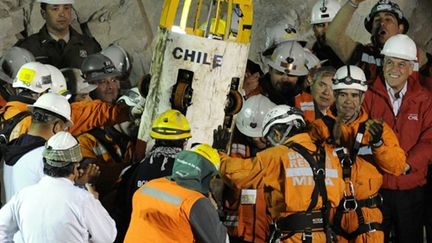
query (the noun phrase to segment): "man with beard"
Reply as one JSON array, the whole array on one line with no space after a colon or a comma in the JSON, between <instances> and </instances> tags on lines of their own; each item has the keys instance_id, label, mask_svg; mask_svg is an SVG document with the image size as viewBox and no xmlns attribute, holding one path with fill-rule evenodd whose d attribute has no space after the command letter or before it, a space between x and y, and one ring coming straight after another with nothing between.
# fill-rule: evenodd
<instances>
[{"instance_id":1,"label":"man with beard","mask_svg":"<svg viewBox=\"0 0 432 243\"><path fill-rule=\"evenodd\" d=\"M41 14L45 21L45 25L41 28L39 32L32 35L22 40L18 41L17 46L27 49L34 55L39 62L46 64L50 64L60 69L68 67L80 68L82 62L87 55L99 52L101 48L98 42L93 38L79 33L71 27L72 17L72 5L76 0L38 0L41 10Z\"/></svg>"},{"instance_id":2,"label":"man with beard","mask_svg":"<svg viewBox=\"0 0 432 243\"><path fill-rule=\"evenodd\" d=\"M321 65L325 66L332 66L336 68L340 67L344 64L332 49L326 42L326 32L329 25L339 10L341 5L335 0L319 0L314 6L312 10L311 18L311 22L314 33L316 40L312 48L313 53L321 60L328 60Z\"/></svg>"},{"instance_id":3,"label":"man with beard","mask_svg":"<svg viewBox=\"0 0 432 243\"><path fill-rule=\"evenodd\" d=\"M274 47L272 47L263 52L265 60L269 67L269 72L262 77L259 81L259 87L253 91L251 95L261 93L269 98L274 103L278 105L281 104L285 104L291 106L295 106L295 97L302 92L302 87L308 73L305 60L305 52L302 46L297 41L287 41L281 43Z\"/></svg>"},{"instance_id":4,"label":"man with beard","mask_svg":"<svg viewBox=\"0 0 432 243\"><path fill-rule=\"evenodd\" d=\"M366 77L369 82L374 81L382 70L383 57L380 52L385 42L392 36L407 32L409 28L409 24L398 4L388 0L380 0L371 10L369 14L365 19L364 24L366 29L371 35L371 44L364 45L354 41L345 33L355 11L360 3L366 0L349 0L340 10L329 26L326 35L328 44L335 52L343 62L358 65L364 70ZM418 63L415 63L414 70L414 77L418 77L419 65L422 66L428 62L425 52L418 48Z\"/></svg>"}]
</instances>

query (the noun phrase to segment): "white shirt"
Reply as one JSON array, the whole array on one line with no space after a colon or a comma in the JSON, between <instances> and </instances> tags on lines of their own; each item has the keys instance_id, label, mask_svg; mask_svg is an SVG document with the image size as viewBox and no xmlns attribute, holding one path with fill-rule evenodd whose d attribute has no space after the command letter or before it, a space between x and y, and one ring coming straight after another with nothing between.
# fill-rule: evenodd
<instances>
[{"instance_id":1,"label":"white shirt","mask_svg":"<svg viewBox=\"0 0 432 243\"><path fill-rule=\"evenodd\" d=\"M29 243L57 243L96 242L106 243L113 242L117 233L114 221L98 200L94 198L92 194L78 187L74 186L72 181L66 178L56 178L44 176L39 183L25 188L15 195L0 211L0 242L12 242L13 235L16 231L20 231L24 242Z\"/></svg>"},{"instance_id":2,"label":"white shirt","mask_svg":"<svg viewBox=\"0 0 432 243\"><path fill-rule=\"evenodd\" d=\"M42 153L44 149L44 146L42 146L32 150L25 154L12 166L6 165L3 161L4 165L3 176L5 191L6 203L19 191L23 188L27 186L36 184L44 175L43 170L43 164Z\"/></svg>"},{"instance_id":3,"label":"white shirt","mask_svg":"<svg viewBox=\"0 0 432 243\"><path fill-rule=\"evenodd\" d=\"M394 115L397 116L399 112L402 102L403 98L405 95L407 91L407 82L405 82L405 84L401 91L397 93L395 93L393 89L386 83L386 87L388 95L389 95L390 99L393 109Z\"/></svg>"}]
</instances>

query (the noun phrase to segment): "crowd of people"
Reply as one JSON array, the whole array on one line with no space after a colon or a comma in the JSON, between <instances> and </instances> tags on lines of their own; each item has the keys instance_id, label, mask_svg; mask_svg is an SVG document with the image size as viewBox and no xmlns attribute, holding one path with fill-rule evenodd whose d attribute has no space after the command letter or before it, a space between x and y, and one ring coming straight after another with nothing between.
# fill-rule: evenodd
<instances>
[{"instance_id":1,"label":"crowd of people","mask_svg":"<svg viewBox=\"0 0 432 243\"><path fill-rule=\"evenodd\" d=\"M71 27L73 0L38 0L45 23L39 32L17 42L15 46L5 52L0 60L0 154L2 158L2 206L0 210L0 242L304 242L424 242L432 242L432 211L428 206L432 201L431 173L427 170L432 161L432 102L431 86L432 55L419 48L411 37L406 34L410 25L398 4L389 0L378 0L364 20L364 27L371 35L371 43L364 45L353 40L345 33L355 11L364 0L349 0L341 6L337 0L318 0L312 9L311 23L316 39L309 51L299 37L296 25L284 19L269 28L265 49L262 53L262 66L248 60L242 91L244 101L232 132L221 126L214 130L213 144L194 144L187 149L187 140L193 136L188 119L181 111L170 109L159 115L152 123L150 136L155 142L142 159L136 152L146 150L137 138L141 116L144 111L147 92L144 84L133 88L129 79L132 66L127 50L114 43L103 49L94 38L78 32ZM149 82L148 75L140 82Z\"/></svg>"}]
</instances>

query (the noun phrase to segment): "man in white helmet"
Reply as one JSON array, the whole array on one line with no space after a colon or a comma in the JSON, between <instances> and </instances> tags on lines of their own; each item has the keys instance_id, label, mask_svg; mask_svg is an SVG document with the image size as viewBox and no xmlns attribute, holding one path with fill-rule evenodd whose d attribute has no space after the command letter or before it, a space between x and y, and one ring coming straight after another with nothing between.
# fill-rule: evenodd
<instances>
[{"instance_id":1,"label":"man in white helmet","mask_svg":"<svg viewBox=\"0 0 432 243\"><path fill-rule=\"evenodd\" d=\"M71 108L66 98L58 94L48 93L41 96L33 105L29 106L32 117L32 122L27 133L22 135L2 148L4 163L3 177L6 195L6 201L10 200L13 195L26 186L37 183L43 175L42 156L43 144L52 136L57 133L66 129L71 126Z\"/></svg>"},{"instance_id":2,"label":"man in white helmet","mask_svg":"<svg viewBox=\"0 0 432 243\"><path fill-rule=\"evenodd\" d=\"M373 82L382 71L383 57L380 52L385 42L392 36L398 34L407 33L409 26L408 20L397 3L390 0L379 0L371 9L369 15L365 18L364 23L365 28L371 35L371 44L364 45L351 39L346 33L347 28L357 8L364 0L347 0L329 26L326 34L328 44L336 53L343 62L360 66L364 71L368 82ZM414 78L419 78L419 67L426 70L431 67L431 57L429 57L429 62L426 54L422 49L418 48L418 63L415 64L413 75ZM429 72L420 76L422 82L427 82L426 80L432 76Z\"/></svg>"},{"instance_id":3,"label":"man in white helmet","mask_svg":"<svg viewBox=\"0 0 432 243\"><path fill-rule=\"evenodd\" d=\"M264 213L265 207L265 202L264 198L258 198L254 205L250 204L241 204L241 190L249 188L235 187L226 187L223 196L224 203L223 204L223 216L222 220L226 226L232 241L236 238L240 239L246 242L256 242L265 241L268 236L268 227L270 222L268 216ZM234 130L230 153L230 157L245 158L243 159L254 157L260 151L266 148L266 141L262 135L263 123L264 118L268 111L277 106L265 96L259 94L251 97L244 101L241 111L237 114L236 121L236 129ZM244 171L244 173L239 173L233 177L241 177L247 175L249 171Z\"/></svg>"},{"instance_id":4,"label":"man in white helmet","mask_svg":"<svg viewBox=\"0 0 432 243\"><path fill-rule=\"evenodd\" d=\"M348 65L338 69L333 80L333 88L335 96L335 105L331 112L322 118L312 122L310 133L314 141L327 144L335 148L335 152L339 158L343 173L342 176L345 182L344 195L334 215L332 224L334 232L338 235L338 242L384 242L384 237L382 226L382 214L379 207L382 203L382 197L378 194L382 183L382 171L398 176L407 171L410 167L406 162L405 153L399 145L398 139L390 127L380 119L370 119L368 114L361 106L363 102L367 88L366 79L362 70L356 66Z\"/></svg>"},{"instance_id":5,"label":"man in white helmet","mask_svg":"<svg viewBox=\"0 0 432 243\"><path fill-rule=\"evenodd\" d=\"M50 88L52 83L51 74L47 67L38 62L30 62L21 66L16 75L13 81L12 86L15 90L16 95L10 97L10 98L6 105L0 110L1 120L11 121L11 131L4 133L6 142L10 141L27 132L29 128L31 121L28 111L27 106L33 104L40 95L46 92ZM11 119L15 119L13 123Z\"/></svg>"},{"instance_id":6,"label":"man in white helmet","mask_svg":"<svg viewBox=\"0 0 432 243\"><path fill-rule=\"evenodd\" d=\"M332 49L327 43L326 38L326 33L328 26L338 12L340 8L340 4L335 0L318 0L315 4L312 9L311 18L312 29L313 29L316 40L312 48L313 53L321 60L327 60L322 65L329 66L333 66L334 68L338 68L344 64Z\"/></svg>"},{"instance_id":7,"label":"man in white helmet","mask_svg":"<svg viewBox=\"0 0 432 243\"><path fill-rule=\"evenodd\" d=\"M39 32L17 42L15 45L26 49L33 53L37 60L45 64L50 64L60 69L70 67L80 68L82 62L86 56L101 51L100 45L94 38L80 34L71 27L72 15L72 5L76 0L38 0L41 7L41 14L45 21L45 25L41 28Z\"/></svg>"},{"instance_id":8,"label":"man in white helmet","mask_svg":"<svg viewBox=\"0 0 432 243\"><path fill-rule=\"evenodd\" d=\"M25 188L10 200L0 211L0 242L11 242L15 232L21 232L19 242L113 242L116 234L115 224L113 220L99 202L97 193L87 184L88 191L73 185L80 176L79 171L80 162L82 158L79 145L76 139L69 133L61 131L50 138L42 148L43 158L43 178L36 184Z\"/></svg>"},{"instance_id":9,"label":"man in white helmet","mask_svg":"<svg viewBox=\"0 0 432 243\"><path fill-rule=\"evenodd\" d=\"M265 115L262 128L264 136L267 142L267 148L257 153L255 157L244 159L228 157L222 153L221 172L228 187L249 188L241 191L241 206L246 211L255 208L275 223L271 233L266 224L256 224L256 230L265 232L265 238L252 238L242 239L252 242L265 242L270 238L270 242L304 242L303 239L312 240L318 242L331 242L331 236L329 221L329 209L337 206L342 196L343 186L338 159L333 150L315 145L307 132L307 127L302 113L299 109L285 105L278 105L273 108ZM224 149L223 137L221 128L215 132L214 147L218 149ZM265 200L265 204L260 204L261 200Z\"/></svg>"},{"instance_id":10,"label":"man in white helmet","mask_svg":"<svg viewBox=\"0 0 432 243\"><path fill-rule=\"evenodd\" d=\"M413 169L406 175L398 177L385 173L381 192L384 198L383 212L384 216L384 228L387 237L390 230L394 229L396 242L423 242L423 229L421 220L423 216L424 207L430 207L423 204L423 192L426 181L426 176L428 165L432 159L432 154L430 143L432 136L432 96L411 76L417 57L417 49L414 41L402 33L391 37L387 40L381 52L384 56L383 65L383 78L378 77L367 92L363 106L372 118L380 118L389 123L395 132L407 157L407 161Z\"/></svg>"},{"instance_id":11,"label":"man in white helmet","mask_svg":"<svg viewBox=\"0 0 432 243\"><path fill-rule=\"evenodd\" d=\"M260 93L268 97L273 102L276 104L286 104L294 107L295 100L294 102L295 96L302 92L303 83L305 82L308 71L306 64L305 52L302 46L297 41L286 41L266 50L263 54L265 57L265 62L269 68L269 72L262 77L259 81L259 86L255 90L251 92L249 96Z\"/></svg>"}]
</instances>

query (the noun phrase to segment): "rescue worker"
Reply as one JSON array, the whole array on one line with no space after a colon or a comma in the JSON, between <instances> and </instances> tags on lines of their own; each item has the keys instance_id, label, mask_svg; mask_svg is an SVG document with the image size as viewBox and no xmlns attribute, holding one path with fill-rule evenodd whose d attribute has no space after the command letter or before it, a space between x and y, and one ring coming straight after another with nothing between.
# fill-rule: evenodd
<instances>
[{"instance_id":1,"label":"rescue worker","mask_svg":"<svg viewBox=\"0 0 432 243\"><path fill-rule=\"evenodd\" d=\"M99 99L107 103L112 104L116 101L119 95L120 83L121 72L118 71L110 59L104 55L100 53L96 53L88 56L83 62L81 69L84 78L87 82L95 84L99 87L90 94L93 99Z\"/></svg>"},{"instance_id":2,"label":"rescue worker","mask_svg":"<svg viewBox=\"0 0 432 243\"><path fill-rule=\"evenodd\" d=\"M306 66L304 49L302 48L300 44L295 41L287 41L276 45L278 46L268 49L263 54L266 59L266 63L269 68L269 72L262 77L259 81L259 87L250 94L252 95L261 93L269 98L273 102L276 104L286 104L292 106L295 104L295 96L302 92L303 83L305 82L308 71Z\"/></svg>"},{"instance_id":3,"label":"rescue worker","mask_svg":"<svg viewBox=\"0 0 432 243\"><path fill-rule=\"evenodd\" d=\"M328 110L334 101L334 97L332 87L332 79L336 71L333 67L325 66L320 68L315 71L312 79L312 83L310 89L310 93L307 92L303 92L295 97L295 107L299 108L304 113L304 117L306 121L311 122L322 117L327 114Z\"/></svg>"},{"instance_id":4,"label":"rescue worker","mask_svg":"<svg viewBox=\"0 0 432 243\"><path fill-rule=\"evenodd\" d=\"M132 62L131 58L129 54L124 48L119 45L115 44L110 44L107 48L103 49L100 53L106 56L112 61L116 68L121 74L121 77L119 78L120 84L120 92L126 91L132 88L131 83L129 79L132 69Z\"/></svg>"},{"instance_id":5,"label":"rescue worker","mask_svg":"<svg viewBox=\"0 0 432 243\"><path fill-rule=\"evenodd\" d=\"M255 204L241 204L241 200L240 195L243 188L231 187L225 187L223 195L223 221L228 230L230 237L230 242L255 242L264 241L268 234L267 230L263 231L259 229L268 227L270 221L263 210L265 207L265 202L264 198L260 198ZM245 158L249 158L254 157L260 151L266 148L266 142L262 134L263 120L268 111L277 106L263 95L259 94L251 97L246 100L236 118L236 128L233 135L230 153L230 157Z\"/></svg>"},{"instance_id":6,"label":"rescue worker","mask_svg":"<svg viewBox=\"0 0 432 243\"><path fill-rule=\"evenodd\" d=\"M133 120L137 117L140 117L144 104L137 104L136 107L128 105L122 102L112 105L97 99L93 100L89 95L89 93L97 88L97 85L91 84L87 82L81 77L82 73L79 69L72 68L62 69L62 71L67 81L68 88L72 96L70 100L72 112L72 118L74 125L70 128L69 132L76 136L80 135L94 128L123 123L127 121Z\"/></svg>"},{"instance_id":7,"label":"rescue worker","mask_svg":"<svg viewBox=\"0 0 432 243\"><path fill-rule=\"evenodd\" d=\"M27 132L31 122L31 116L24 114L27 110L27 105L33 104L39 96L48 90L51 86L52 81L50 72L44 65L38 62L30 62L21 66L11 86L15 89L16 96L12 96L5 106L0 111L3 120L7 120L17 116L16 121L8 138L6 138L7 142L12 140Z\"/></svg>"},{"instance_id":8,"label":"rescue worker","mask_svg":"<svg viewBox=\"0 0 432 243\"><path fill-rule=\"evenodd\" d=\"M231 145L230 156L244 158L249 158L255 156L256 153L266 147L266 143L262 135L262 124L265 114L276 105L265 96L259 94L251 97L244 102L240 111L237 115L235 122L236 126L236 129L233 136L233 141Z\"/></svg>"},{"instance_id":9,"label":"rescue worker","mask_svg":"<svg viewBox=\"0 0 432 243\"><path fill-rule=\"evenodd\" d=\"M247 240L255 242L279 242L330 242L331 236L329 221L329 209L337 206L342 196L343 184L339 163L337 158L333 151L327 147L319 147L313 143L307 131L307 127L301 111L296 108L285 105L278 105L269 111L266 115L263 122L263 135L268 143L268 148L257 153L255 157L248 159L241 159L222 156L221 173L228 186L244 188L241 193L242 204L255 204L265 199L265 208L256 204L260 210L261 217L267 215L274 221L274 226L270 234L266 224L257 224L256 231L265 232L266 238ZM223 148L224 143L218 141L224 137L217 134L221 131L215 131L215 148ZM325 169L326 173L320 173Z\"/></svg>"},{"instance_id":10,"label":"rescue worker","mask_svg":"<svg viewBox=\"0 0 432 243\"><path fill-rule=\"evenodd\" d=\"M72 15L72 5L76 0L38 0L41 10L41 14L46 24L36 33L24 39L18 41L15 45L29 50L36 58L40 62L53 65L60 69L69 67L80 68L83 61L88 55L99 52L101 48L98 42L94 38L79 33L71 27Z\"/></svg>"},{"instance_id":11,"label":"rescue worker","mask_svg":"<svg viewBox=\"0 0 432 243\"><path fill-rule=\"evenodd\" d=\"M87 191L73 185L80 176L78 168L82 159L79 146L75 138L69 133L61 131L50 138L46 143L43 150L43 171L45 175L37 184L26 187L10 200L0 211L0 242L12 242L14 233L19 232L21 236L18 242L113 242L116 232L115 223L97 199L97 195L87 183Z\"/></svg>"},{"instance_id":12,"label":"rescue worker","mask_svg":"<svg viewBox=\"0 0 432 243\"><path fill-rule=\"evenodd\" d=\"M3 178L6 196L6 201L9 201L18 191L26 186L35 184L43 177L43 169L42 156L43 146L48 139L55 134L64 130L72 124L70 119L71 111L70 106L66 98L60 95L51 93L48 93L41 96L34 104L28 107L31 112L32 120L28 133L22 135L8 144L3 148L4 162Z\"/></svg>"},{"instance_id":13,"label":"rescue worker","mask_svg":"<svg viewBox=\"0 0 432 243\"><path fill-rule=\"evenodd\" d=\"M408 171L410 167L407 163L404 151L400 147L397 137L387 123L376 119L370 119L367 112L361 108L367 88L366 78L363 72L359 67L350 65L339 68L335 74L332 87L335 95L335 105L331 112L322 118L314 121L311 125L310 133L313 140L322 143L326 143L333 146L342 166L343 176L345 184L344 196L334 213L333 222L333 229L338 236L338 242L384 242L384 235L382 231L382 214L380 208L382 201L379 191L383 180L380 170L397 176Z\"/></svg>"},{"instance_id":14,"label":"rescue worker","mask_svg":"<svg viewBox=\"0 0 432 243\"><path fill-rule=\"evenodd\" d=\"M335 0L318 0L312 8L311 19L312 28L316 39L316 42L313 44L312 51L320 60L327 60L321 65L326 66L331 66L335 68L339 68L344 64L329 45L327 44L326 37L326 32L329 24L333 19L339 10L340 6L339 2Z\"/></svg>"},{"instance_id":15,"label":"rescue worker","mask_svg":"<svg viewBox=\"0 0 432 243\"><path fill-rule=\"evenodd\" d=\"M397 176L384 172L384 180L381 192L384 198L383 211L384 219L383 224L387 242L390 230L394 230L396 242L423 242L423 228L421 220L425 209L430 207L423 203L424 186L426 182L427 166L432 160L432 153L430 147L430 138L432 134L432 96L418 82L412 75L417 55L417 49L414 41L402 33L391 37L387 40L381 52L384 56L383 69L383 76L378 77L367 92L363 106L365 110L373 118L379 118L390 124L400 142L402 148L407 155L407 162L412 168L407 175Z\"/></svg>"},{"instance_id":16,"label":"rescue worker","mask_svg":"<svg viewBox=\"0 0 432 243\"><path fill-rule=\"evenodd\" d=\"M137 124L134 119L122 123L113 125L106 125L100 128L96 127L78 136L77 138L80 144L82 153L84 158L88 159L99 166L101 171L101 176L95 181L96 190L99 192L102 203L110 213L113 209L113 204L116 193L116 189L120 174L126 167L132 163L133 148L135 147L135 143L138 133L138 129L139 121ZM136 89L130 91L130 94L119 98L118 102L136 108L140 106L143 107L145 100L141 97ZM140 112L142 114L143 108Z\"/></svg>"},{"instance_id":17,"label":"rescue worker","mask_svg":"<svg viewBox=\"0 0 432 243\"><path fill-rule=\"evenodd\" d=\"M132 197L136 190L146 182L155 179L171 175L176 155L183 150L186 145L188 139L192 136L189 123L185 116L178 111L171 109L161 114L153 121L152 130L150 134L151 138L155 139L155 143L151 150L141 162L133 164L122 174L120 183L116 198L116 209L113 218L115 219L118 232L116 242L123 242L129 224L132 211Z\"/></svg>"},{"instance_id":18,"label":"rescue worker","mask_svg":"<svg viewBox=\"0 0 432 243\"><path fill-rule=\"evenodd\" d=\"M391 36L407 32L409 28L409 23L399 6L396 2L388 0L379 0L372 8L369 14L364 21L364 25L366 29L371 35L371 43L366 45L361 44L353 40L346 34L346 30L350 22L355 11L364 0L348 0L342 7L329 26L326 35L328 44L335 52L344 63L355 64L361 67L365 73L368 82L373 82L382 71L383 57L380 52L384 44ZM416 79L418 75L419 68L426 64L428 60L424 51L418 48L418 62L414 68Z\"/></svg>"},{"instance_id":19,"label":"rescue worker","mask_svg":"<svg viewBox=\"0 0 432 243\"><path fill-rule=\"evenodd\" d=\"M217 212L215 208L207 197L211 192L210 183L217 176L220 163L220 159L217 151L206 144L201 144L188 151L182 151L176 155L171 176L155 179L147 182L134 193L133 200L133 210L129 227L125 239L124 243L153 242L229 242L225 227L220 221Z\"/></svg>"},{"instance_id":20,"label":"rescue worker","mask_svg":"<svg viewBox=\"0 0 432 243\"><path fill-rule=\"evenodd\" d=\"M35 60L34 56L30 52L23 48L17 47L12 47L6 51L0 60L0 86L1 84L0 91L0 107L3 107L8 101L10 96L15 94L15 93L11 86L15 77L22 65L29 62L34 62Z\"/></svg>"}]
</instances>

